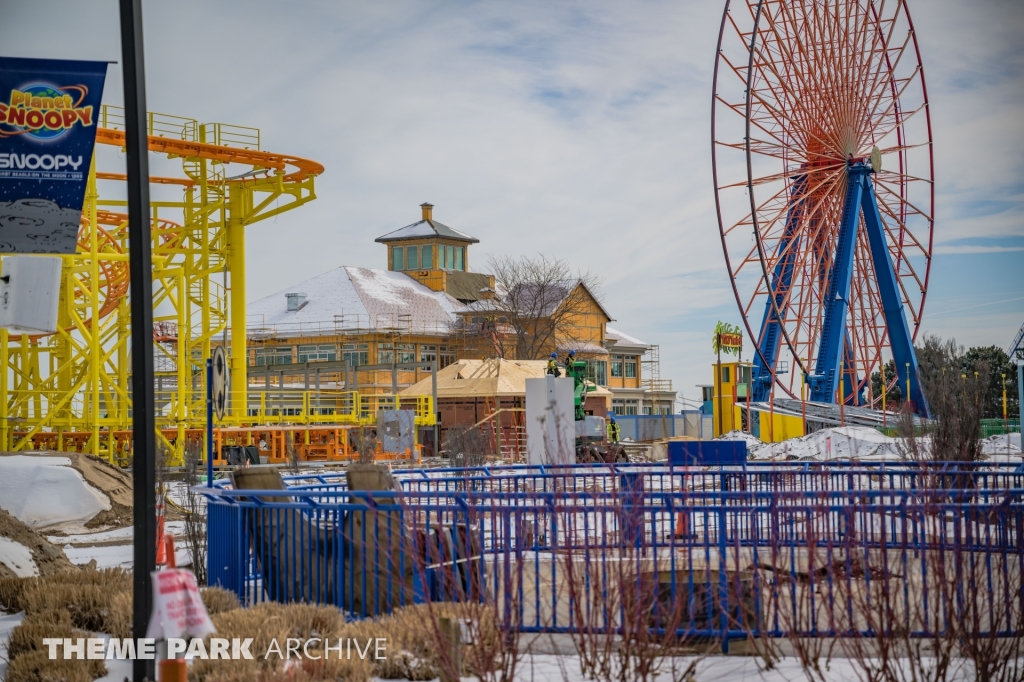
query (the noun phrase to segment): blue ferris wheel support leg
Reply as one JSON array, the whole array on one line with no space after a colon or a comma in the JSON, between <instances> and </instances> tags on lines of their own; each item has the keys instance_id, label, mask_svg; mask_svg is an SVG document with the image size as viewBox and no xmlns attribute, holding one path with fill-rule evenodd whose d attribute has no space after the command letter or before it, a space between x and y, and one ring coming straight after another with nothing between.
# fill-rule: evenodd
<instances>
[{"instance_id":1,"label":"blue ferris wheel support leg","mask_svg":"<svg viewBox=\"0 0 1024 682\"><path fill-rule=\"evenodd\" d=\"M770 297L766 302L764 315L757 342L759 352L754 352L752 372L752 402L764 402L770 399L774 371L777 365L782 339L781 326L785 321L789 303L788 294L791 286L794 267L799 248L799 229L804 203L803 196L808 176L802 175L795 178L791 198L791 207L778 252L781 256L773 272L770 295L775 299L775 307Z\"/></svg>"},{"instance_id":2,"label":"blue ferris wheel support leg","mask_svg":"<svg viewBox=\"0 0 1024 682\"><path fill-rule=\"evenodd\" d=\"M916 357L885 235L870 176L871 168L860 161L848 165L849 180L836 252L831 269L822 330L814 374L807 377L811 401L834 402L839 381L847 374L841 370L848 361L845 347L849 345L846 325L857 232L862 212L884 316L900 386L905 387L909 379L911 404L918 414L927 418L929 410L921 388ZM844 384L844 389L852 390L852 382Z\"/></svg>"}]
</instances>

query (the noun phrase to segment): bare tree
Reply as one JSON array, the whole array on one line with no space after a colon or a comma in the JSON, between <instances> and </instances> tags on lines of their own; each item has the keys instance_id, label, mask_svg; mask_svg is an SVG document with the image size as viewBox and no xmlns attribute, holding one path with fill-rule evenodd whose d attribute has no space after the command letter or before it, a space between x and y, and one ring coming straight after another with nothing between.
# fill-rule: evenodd
<instances>
[{"instance_id":1,"label":"bare tree","mask_svg":"<svg viewBox=\"0 0 1024 682\"><path fill-rule=\"evenodd\" d=\"M184 448L184 493L183 498L184 506L182 510L185 524L185 540L191 559L192 569L199 585L205 585L207 581L206 538L206 508L203 496L193 491L193 487L199 484L204 461L202 443L197 440L188 440Z\"/></svg>"},{"instance_id":2,"label":"bare tree","mask_svg":"<svg viewBox=\"0 0 1024 682\"><path fill-rule=\"evenodd\" d=\"M935 336L928 335L918 352L920 359L920 380L933 417L933 422L923 427L924 434L930 435L930 442L918 441L916 435L919 429L906 409L899 425L902 446L908 458L917 460L928 459L939 461L976 461L981 458L980 421L983 414L986 388L988 384L988 367L982 365L977 373L968 374L960 372L964 350L952 339L944 342Z\"/></svg>"},{"instance_id":3,"label":"bare tree","mask_svg":"<svg viewBox=\"0 0 1024 682\"><path fill-rule=\"evenodd\" d=\"M495 298L477 303L493 316L506 318L505 328L511 333L500 333L495 326L493 336L496 351L500 357L510 357L513 352L516 359L540 359L559 345L572 346L581 340L580 323L583 315L591 310L592 301L598 301L599 278L589 271L573 271L569 264L560 258L540 255L536 257L498 256L488 260L499 290Z\"/></svg>"}]
</instances>

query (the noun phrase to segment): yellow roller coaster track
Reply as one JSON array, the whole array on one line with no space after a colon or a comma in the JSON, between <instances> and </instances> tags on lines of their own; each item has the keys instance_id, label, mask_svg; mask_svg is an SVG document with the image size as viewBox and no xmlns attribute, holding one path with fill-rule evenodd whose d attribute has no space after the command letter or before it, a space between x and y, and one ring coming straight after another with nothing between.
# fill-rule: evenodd
<instances>
[{"instance_id":1,"label":"yellow roller coaster track","mask_svg":"<svg viewBox=\"0 0 1024 682\"><path fill-rule=\"evenodd\" d=\"M231 349L231 409L224 425L235 429L265 425L363 424L371 419L376 408L352 392L311 391L293 397L302 407L286 411L268 408L267 396L248 387L246 333L231 333L245 328L245 227L315 200L314 178L324 171L322 164L295 156L261 151L259 129L149 113L149 151L181 160L184 177L150 177L150 183L181 187L180 201L151 201L157 396L159 438L172 464L180 461L186 442L205 426L205 363L212 345L224 343ZM77 254L65 256L57 333L49 335L12 337L0 329L0 363L8 369L0 374L0 450L53 449L87 452L122 464L130 459L131 444L127 220L124 201L100 198L96 181L124 181L124 174L96 171L95 162L90 172ZM121 108L103 106L96 142L121 147L125 144ZM414 401L418 424L433 423L433 409L428 401ZM249 169L228 177L224 168L232 163ZM389 396L374 396L375 400L388 402Z\"/></svg>"}]
</instances>

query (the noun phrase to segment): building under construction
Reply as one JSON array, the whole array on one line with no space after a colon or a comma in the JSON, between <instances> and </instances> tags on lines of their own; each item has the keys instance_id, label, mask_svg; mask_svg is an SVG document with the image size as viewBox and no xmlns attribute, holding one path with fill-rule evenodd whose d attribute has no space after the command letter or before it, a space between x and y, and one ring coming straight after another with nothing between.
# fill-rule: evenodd
<instances>
[{"instance_id":1,"label":"building under construction","mask_svg":"<svg viewBox=\"0 0 1024 682\"><path fill-rule=\"evenodd\" d=\"M402 391L459 359L493 359L502 340L515 332L494 302L498 286L492 276L471 272L469 247L478 240L433 220L430 205L423 205L421 220L376 239L386 248L386 269L342 267L252 303L246 301L246 227L315 200L315 179L324 169L318 162L264 150L259 129L150 112L148 126L150 153L180 162L181 173L150 176L155 199L151 201L155 369L158 445L172 465L205 452L207 390L205 365L214 346L225 345L231 366L228 414L216 423L214 450L219 459L231 446L257 448L263 461L342 460L354 456L364 439L351 437L354 429L376 428L379 414L397 409L412 413L414 428L436 449L436 395L411 395ZM57 333L19 336L0 329L0 448L7 452L41 449L90 453L121 465L131 463L132 440L126 201L113 197L126 176L116 168L99 168L95 156L88 180L77 253L63 258ZM594 383L610 389L608 409L642 412L671 411L675 396L669 383L645 384L644 371L657 371L648 346L606 327L612 318L580 282L566 282L563 299L585 300L587 309L573 320L579 333L551 344L560 354L572 346L588 361ZM97 144L124 147L123 110L105 105L98 118ZM381 455L412 456L420 451L415 447Z\"/></svg>"},{"instance_id":2,"label":"building under construction","mask_svg":"<svg viewBox=\"0 0 1024 682\"><path fill-rule=\"evenodd\" d=\"M318 397L326 392L359 393L359 411L366 416L413 398L440 400L442 395L450 408L456 396L474 402L471 416L462 410L448 414L439 403L443 426L469 425L488 418L480 406L493 405L493 409L512 409L505 403L514 396L506 391L485 396L478 385L463 395L456 386L447 386L446 368L459 361L506 360L536 361L534 357L515 358L515 326L493 276L469 271L470 246L480 240L434 220L432 204L422 204L420 220L375 239L386 246L386 269L343 266L283 289L248 305L249 384L271 400L264 408L275 414L295 415L303 410L302 398L312 390ZM599 389L588 400L589 413L648 414L672 413L676 397L670 381L659 378L658 348L609 327L611 316L581 281L558 283L559 291L547 305L552 311L572 300L573 336L555 338L536 353L545 359L552 351L563 357L570 349L588 364L588 379ZM495 383L502 372L518 376L527 364L490 365ZM434 429L422 429L421 442L434 452ZM441 382L442 391L408 390L413 384L421 388ZM540 362L526 374L542 376L544 363ZM454 373L484 371L480 365ZM444 374L431 378L432 366ZM520 386L514 393L521 398L525 389Z\"/></svg>"}]
</instances>

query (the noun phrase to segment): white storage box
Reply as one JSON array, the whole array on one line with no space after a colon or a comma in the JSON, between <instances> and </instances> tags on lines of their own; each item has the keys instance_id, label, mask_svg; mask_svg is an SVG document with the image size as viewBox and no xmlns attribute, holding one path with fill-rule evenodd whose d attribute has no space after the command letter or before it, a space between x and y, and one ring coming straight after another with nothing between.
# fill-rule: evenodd
<instances>
[{"instance_id":1,"label":"white storage box","mask_svg":"<svg viewBox=\"0 0 1024 682\"><path fill-rule=\"evenodd\" d=\"M0 275L0 327L7 328L12 335L50 333L56 332L61 279L62 258L56 257L29 256L10 256L2 258L2 271Z\"/></svg>"}]
</instances>

